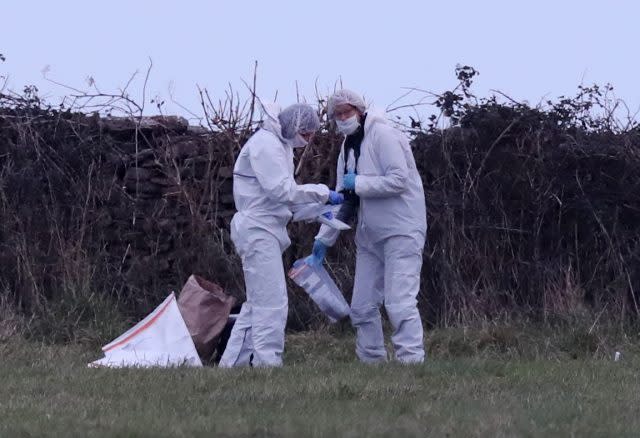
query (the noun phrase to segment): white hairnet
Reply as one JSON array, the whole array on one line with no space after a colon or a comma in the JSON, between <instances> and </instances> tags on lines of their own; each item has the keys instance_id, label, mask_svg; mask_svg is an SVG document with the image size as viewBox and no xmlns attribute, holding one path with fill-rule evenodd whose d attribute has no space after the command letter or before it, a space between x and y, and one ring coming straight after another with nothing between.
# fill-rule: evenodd
<instances>
[{"instance_id":1,"label":"white hairnet","mask_svg":"<svg viewBox=\"0 0 640 438\"><path fill-rule=\"evenodd\" d=\"M282 136L287 139L293 139L297 133L307 133L317 131L320 127L320 120L314 108L307 104L294 104L287 107L280 112L278 116L281 126Z\"/></svg>"},{"instance_id":2,"label":"white hairnet","mask_svg":"<svg viewBox=\"0 0 640 438\"><path fill-rule=\"evenodd\" d=\"M329 99L328 102L327 114L329 119L332 119L334 115L335 107L339 105L346 104L352 105L353 107L357 108L360 112L364 113L366 109L366 105L362 97L357 93L348 89L341 89L333 94Z\"/></svg>"}]
</instances>

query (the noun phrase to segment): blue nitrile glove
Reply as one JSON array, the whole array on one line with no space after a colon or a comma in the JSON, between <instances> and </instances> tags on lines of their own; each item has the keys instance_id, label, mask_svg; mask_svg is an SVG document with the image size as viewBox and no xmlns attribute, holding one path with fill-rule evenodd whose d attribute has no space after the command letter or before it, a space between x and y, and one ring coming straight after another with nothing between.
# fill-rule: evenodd
<instances>
[{"instance_id":1,"label":"blue nitrile glove","mask_svg":"<svg viewBox=\"0 0 640 438\"><path fill-rule=\"evenodd\" d=\"M346 173L348 174L344 175L343 184L344 189L349 190L355 190L356 173Z\"/></svg>"},{"instance_id":2,"label":"blue nitrile glove","mask_svg":"<svg viewBox=\"0 0 640 438\"><path fill-rule=\"evenodd\" d=\"M313 247L312 254L305 259L305 264L312 266L320 266L323 262L326 252L327 246L318 240L315 240Z\"/></svg>"},{"instance_id":3,"label":"blue nitrile glove","mask_svg":"<svg viewBox=\"0 0 640 438\"><path fill-rule=\"evenodd\" d=\"M328 211L324 213L321 215L330 220L332 220L334 217L334 215L332 211Z\"/></svg>"},{"instance_id":4,"label":"blue nitrile glove","mask_svg":"<svg viewBox=\"0 0 640 438\"><path fill-rule=\"evenodd\" d=\"M329 196L329 203L333 205L342 204L344 201L344 195L340 193L334 191L330 191Z\"/></svg>"}]
</instances>

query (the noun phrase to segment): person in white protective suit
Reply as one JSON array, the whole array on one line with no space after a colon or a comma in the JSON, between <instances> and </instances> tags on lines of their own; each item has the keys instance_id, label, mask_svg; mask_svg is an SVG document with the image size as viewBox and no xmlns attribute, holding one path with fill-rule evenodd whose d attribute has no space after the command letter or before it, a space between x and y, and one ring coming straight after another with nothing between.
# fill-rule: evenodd
<instances>
[{"instance_id":1,"label":"person in white protective suit","mask_svg":"<svg viewBox=\"0 0 640 438\"><path fill-rule=\"evenodd\" d=\"M315 203L340 204L344 197L322 184L312 184L298 185L294 179L293 149L306 145L320 126L320 122L315 110L308 104L293 104L280 112L275 105L265 106L265 115L262 126L247 142L241 150L234 166L233 193L237 211L231 222L231 238L242 262L246 289L246 299L237 318L219 365L223 367L246 366L281 366L284 347L284 332L288 310L288 304L282 253L291 244L285 227L292 217L291 207L296 204Z\"/></svg>"},{"instance_id":2,"label":"person in white protective suit","mask_svg":"<svg viewBox=\"0 0 640 438\"><path fill-rule=\"evenodd\" d=\"M363 100L357 93L344 89L335 93L328 101L328 117L336 122L337 128L345 137L338 160L336 190L345 192L345 200L337 215L338 219L348 221L356 214L358 219L355 239L357 248L355 277L351 308L351 321L357 332L356 353L360 360L367 363L383 362L387 360L379 308L383 303L393 328L392 339L396 359L403 363L420 363L424 361L423 328L417 305L423 251L427 226L425 199L423 187L408 140L403 133L391 126L384 117L367 110ZM305 260L310 264L322 263L326 250L335 243L340 232L323 225L315 239L313 254Z\"/></svg>"}]
</instances>

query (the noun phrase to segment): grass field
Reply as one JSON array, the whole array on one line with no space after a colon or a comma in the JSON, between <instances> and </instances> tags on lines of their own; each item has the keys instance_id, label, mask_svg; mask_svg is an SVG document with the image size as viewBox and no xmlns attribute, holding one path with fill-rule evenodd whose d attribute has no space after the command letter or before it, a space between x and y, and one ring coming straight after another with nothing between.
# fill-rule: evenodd
<instances>
[{"instance_id":1,"label":"grass field","mask_svg":"<svg viewBox=\"0 0 640 438\"><path fill-rule=\"evenodd\" d=\"M640 355L625 352L621 361L615 362L605 354L581 355L575 360L571 353L545 358L525 355L508 350L461 355L443 349L441 339L451 334L433 333L429 339L436 353L423 366L363 366L355 361L352 351L353 338L349 334L319 333L288 336L285 368L272 370L223 370L215 368L159 370L125 370L87 369L86 363L98 357L99 349L83 345L51 346L16 339L0 342L0 437L39 436L447 436L638 436L640 432L640 378Z\"/></svg>"}]
</instances>

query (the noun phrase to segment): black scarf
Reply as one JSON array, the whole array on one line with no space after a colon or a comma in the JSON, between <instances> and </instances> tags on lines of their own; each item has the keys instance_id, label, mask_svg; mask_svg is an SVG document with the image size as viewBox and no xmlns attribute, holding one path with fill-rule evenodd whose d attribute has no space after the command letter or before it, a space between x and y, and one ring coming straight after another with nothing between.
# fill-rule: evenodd
<instances>
[{"instance_id":1,"label":"black scarf","mask_svg":"<svg viewBox=\"0 0 640 438\"><path fill-rule=\"evenodd\" d=\"M357 169L357 162L359 158L361 149L361 145L364 135L364 130L366 115L365 113L360 120L360 125L357 130L345 138L344 147L344 156L345 164L344 173L347 174L347 163L350 150L353 149ZM345 199L337 215L338 219L346 223L348 223L354 220L357 214L359 205L359 198L354 190L343 190L342 192L344 195Z\"/></svg>"},{"instance_id":2,"label":"black scarf","mask_svg":"<svg viewBox=\"0 0 640 438\"><path fill-rule=\"evenodd\" d=\"M361 119L360 124L356 131L351 134L346 136L344 144L344 151L345 167L344 172L347 173L347 162L350 150L353 149L356 162L356 165L360 155L361 145L364 135L364 128L366 117L364 113Z\"/></svg>"}]
</instances>

